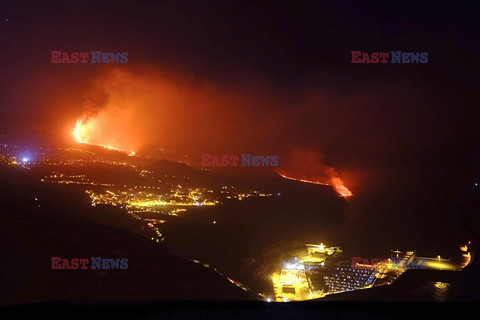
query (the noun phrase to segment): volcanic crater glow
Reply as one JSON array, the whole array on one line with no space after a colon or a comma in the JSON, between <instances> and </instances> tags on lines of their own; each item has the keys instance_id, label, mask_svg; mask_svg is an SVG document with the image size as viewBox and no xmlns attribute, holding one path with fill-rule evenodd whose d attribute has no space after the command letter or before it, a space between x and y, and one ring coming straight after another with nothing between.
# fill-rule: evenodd
<instances>
[{"instance_id":1,"label":"volcanic crater glow","mask_svg":"<svg viewBox=\"0 0 480 320\"><path fill-rule=\"evenodd\" d=\"M72 133L77 143L87 144L92 145L100 146L107 149L114 150L127 153L130 156L134 156L136 153L132 150L129 151L124 149L119 145L114 143L110 144L105 144L101 142L101 139L95 139L96 120L92 119L86 120L79 119L76 121L76 125Z\"/></svg>"}]
</instances>

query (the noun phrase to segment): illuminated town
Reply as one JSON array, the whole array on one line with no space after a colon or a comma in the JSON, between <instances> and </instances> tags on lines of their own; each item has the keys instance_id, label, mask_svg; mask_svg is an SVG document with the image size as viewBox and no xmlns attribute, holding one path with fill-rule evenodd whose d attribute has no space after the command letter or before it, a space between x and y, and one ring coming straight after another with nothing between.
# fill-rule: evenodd
<instances>
[{"instance_id":1,"label":"illuminated town","mask_svg":"<svg viewBox=\"0 0 480 320\"><path fill-rule=\"evenodd\" d=\"M467 313L465 306L480 301L480 122L479 1L182 1L145 0L45 1L1 1L0 105L0 304L16 318L31 307L51 317L72 307L77 317L101 317L103 310L92 310L91 306L104 306L107 318L161 318L200 319L215 318L268 319L403 319L408 316L438 318L451 306L459 317Z\"/></svg>"},{"instance_id":2,"label":"illuminated town","mask_svg":"<svg viewBox=\"0 0 480 320\"><path fill-rule=\"evenodd\" d=\"M280 272L274 273L271 277L274 288L276 302L298 301L322 298L328 295L392 284L399 277L412 265L415 258L427 262L428 269L437 270L460 271L471 262L471 255L468 244L460 246L461 260L456 262L439 257L435 258L428 258L418 257L415 251L402 252L397 250L391 252L391 257L372 265L358 263L352 264L352 260L347 260L342 256L343 250L339 247L327 247L323 243L319 244L306 244L307 254L302 257L295 257L293 261L285 262ZM400 263L396 264L391 260L399 259Z\"/></svg>"},{"instance_id":3,"label":"illuminated town","mask_svg":"<svg viewBox=\"0 0 480 320\"><path fill-rule=\"evenodd\" d=\"M40 183L72 187L80 187L85 197L92 207L109 206L122 210L143 223L146 229L153 232L150 240L159 243L166 239L161 227L173 217L180 217L190 214L188 210L221 206L230 201L241 202L247 199L272 198L272 193L257 190L243 191L232 185L224 185L219 188L195 185L190 176L178 176L159 173L147 165L149 162L132 155L126 155L122 152L117 154L115 150L102 154L82 148L35 149L27 146L10 145L4 141L0 158L0 163L5 166L12 166L26 170L34 170L38 174L43 173L39 179ZM337 246L330 247L322 244L305 244L306 250L303 254L283 263L270 277L273 288L273 296L268 293L254 292L241 282L234 279L210 264L196 259L192 261L214 271L238 287L259 299L266 301L284 302L320 299L330 295L392 284L397 279L408 269L413 260L421 258L428 262L428 269L439 270L460 271L472 261L469 244L460 246L462 261L451 261L442 257L426 258L418 257L415 251L392 251L389 259L382 260L373 264L357 263L353 265L351 260L344 257L342 248ZM106 176L101 172L118 169L131 175L127 179L121 174ZM314 184L327 185L323 183L303 180L281 175L285 179ZM392 263L392 258L401 259L403 268L399 268ZM349 192L344 196L352 196Z\"/></svg>"},{"instance_id":4,"label":"illuminated town","mask_svg":"<svg viewBox=\"0 0 480 320\"><path fill-rule=\"evenodd\" d=\"M176 184L180 179L190 186L190 177L186 176L179 177L166 175L162 175L162 180L152 171L144 168L145 164L133 163L137 160L132 153L121 160L115 158L124 156L122 151L108 159L94 152L77 148L58 148L54 150L46 148L35 149L31 147L14 145L2 143L3 148L0 157L0 163L21 167L27 170L34 168L42 171L46 170L51 172L39 180L44 183L85 187L84 192L89 199L92 207L103 205L113 206L125 211L136 219L144 221L146 226L152 229L156 236L150 239L159 242L165 239L158 226L166 222L166 216L179 216L192 207L206 207L218 205L226 201L240 201L250 198L271 198L272 194L256 190L248 191L238 191L235 186L222 186L217 189L202 187L189 187ZM139 183L134 185L121 182L112 183L110 177L96 178L102 170L120 168L131 172ZM92 175L74 173L86 167L92 168ZM119 151L114 148L105 148L114 152ZM156 214L155 218L146 214Z\"/></svg>"}]
</instances>

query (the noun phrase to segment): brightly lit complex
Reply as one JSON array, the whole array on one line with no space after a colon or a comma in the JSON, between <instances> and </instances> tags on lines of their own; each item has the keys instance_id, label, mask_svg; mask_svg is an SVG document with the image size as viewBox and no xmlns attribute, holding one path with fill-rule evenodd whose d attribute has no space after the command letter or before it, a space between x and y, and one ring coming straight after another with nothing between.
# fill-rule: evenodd
<instances>
[{"instance_id":1,"label":"brightly lit complex","mask_svg":"<svg viewBox=\"0 0 480 320\"><path fill-rule=\"evenodd\" d=\"M469 244L460 246L461 260L456 262L439 257L431 258L418 257L414 251L401 252L397 250L393 251L390 259L386 259L373 265L367 265L357 264L353 267L351 260L345 260L342 256L342 249L338 247L332 247L328 248L323 244L306 244L308 254L300 258L296 257L292 261L284 263L280 272L274 273L271 277L274 289L275 301L280 302L297 301L321 298L327 295L391 284L402 274L409 269L409 265L416 259L421 259L428 262L428 269L455 271L460 271L471 262L471 255L468 249ZM401 262L396 264L391 261L395 258L400 258ZM443 284L439 282L435 285L443 289ZM272 298L267 298L268 302Z\"/></svg>"}]
</instances>

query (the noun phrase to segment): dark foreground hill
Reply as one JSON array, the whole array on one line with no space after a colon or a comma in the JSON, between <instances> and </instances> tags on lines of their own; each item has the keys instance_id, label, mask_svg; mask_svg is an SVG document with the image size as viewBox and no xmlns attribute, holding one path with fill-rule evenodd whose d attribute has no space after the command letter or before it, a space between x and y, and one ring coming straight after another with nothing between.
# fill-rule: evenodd
<instances>
[{"instance_id":1,"label":"dark foreground hill","mask_svg":"<svg viewBox=\"0 0 480 320\"><path fill-rule=\"evenodd\" d=\"M173 255L161 246L130 232L80 218L78 213L71 214L76 208L67 209L63 206L57 205L56 199L43 197L40 202L35 200L35 187L29 185L27 176L13 174L9 168L1 167L2 183L0 187L0 248L2 255L0 262L0 304L10 304L71 299L88 300L148 300L152 301L193 300L252 300L250 296L213 271ZM51 257L74 258L128 258L128 270L51 270ZM67 195L57 194L59 200Z\"/></svg>"}]
</instances>

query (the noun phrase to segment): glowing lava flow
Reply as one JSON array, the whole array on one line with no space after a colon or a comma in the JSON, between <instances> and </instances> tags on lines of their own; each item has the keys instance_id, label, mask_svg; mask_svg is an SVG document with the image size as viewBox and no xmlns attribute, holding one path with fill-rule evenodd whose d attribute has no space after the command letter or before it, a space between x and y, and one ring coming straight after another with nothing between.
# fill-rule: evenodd
<instances>
[{"instance_id":1,"label":"glowing lava flow","mask_svg":"<svg viewBox=\"0 0 480 320\"><path fill-rule=\"evenodd\" d=\"M346 187L345 187L343 182L340 178L336 177L332 177L331 180L332 184L324 183L316 181L312 181L308 180L295 178L284 175L279 173L280 176L286 179L308 183L322 185L333 186L333 187L339 195L345 198L352 196L353 196L353 193Z\"/></svg>"},{"instance_id":2,"label":"glowing lava flow","mask_svg":"<svg viewBox=\"0 0 480 320\"><path fill-rule=\"evenodd\" d=\"M330 186L330 184L318 182L317 181L313 181L301 179L290 177L287 176L282 174L278 174L282 177L286 179L297 181L308 183L315 184Z\"/></svg>"},{"instance_id":3,"label":"glowing lava flow","mask_svg":"<svg viewBox=\"0 0 480 320\"><path fill-rule=\"evenodd\" d=\"M128 152L120 148L115 147L110 145L104 145L102 144L94 143L88 139L88 133L92 130L91 123L88 123L90 122L85 123L80 119L76 121L76 125L72 133L78 143L93 145L100 146L106 149L118 151L126 153L130 156L135 156L136 153L133 151Z\"/></svg>"}]
</instances>

